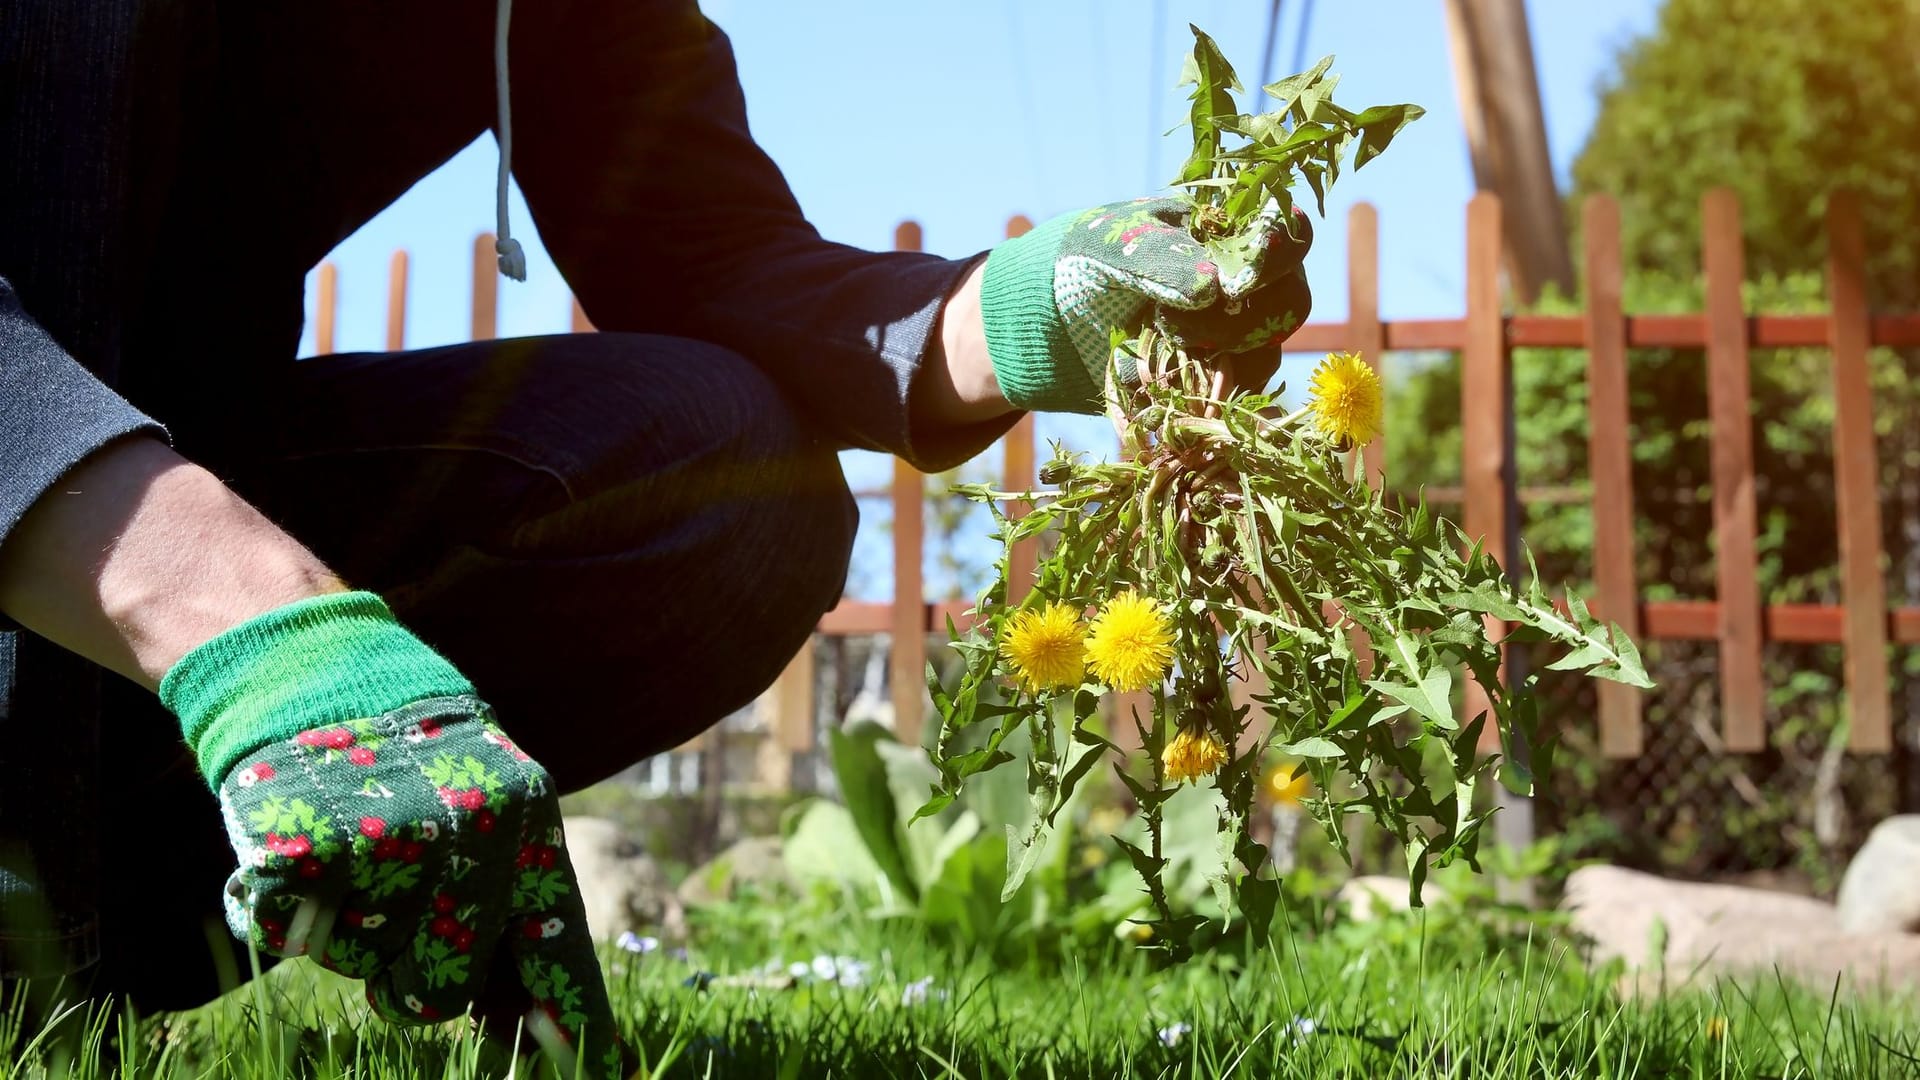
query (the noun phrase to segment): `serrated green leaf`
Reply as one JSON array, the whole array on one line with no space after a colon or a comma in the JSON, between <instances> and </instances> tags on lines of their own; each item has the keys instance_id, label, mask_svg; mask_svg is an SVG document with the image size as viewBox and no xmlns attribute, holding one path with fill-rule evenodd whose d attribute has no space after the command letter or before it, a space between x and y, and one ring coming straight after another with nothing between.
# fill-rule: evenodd
<instances>
[{"instance_id":1,"label":"serrated green leaf","mask_svg":"<svg viewBox=\"0 0 1920 1080\"><path fill-rule=\"evenodd\" d=\"M1292 756L1306 758L1337 758L1345 756L1345 751L1330 740L1319 736L1310 736L1297 741L1279 744L1278 748L1282 753Z\"/></svg>"},{"instance_id":2,"label":"serrated green leaf","mask_svg":"<svg viewBox=\"0 0 1920 1080\"><path fill-rule=\"evenodd\" d=\"M1441 728L1451 730L1458 725L1451 708L1452 674L1444 666L1436 666L1414 685L1376 680L1369 685L1383 694L1410 707L1418 715Z\"/></svg>"},{"instance_id":3,"label":"serrated green leaf","mask_svg":"<svg viewBox=\"0 0 1920 1080\"><path fill-rule=\"evenodd\" d=\"M1403 104L1375 106L1365 110L1353 117L1353 125L1361 131L1360 143L1354 158L1354 167L1356 171L1380 155L1403 128L1425 114L1425 110L1418 105Z\"/></svg>"},{"instance_id":4,"label":"serrated green leaf","mask_svg":"<svg viewBox=\"0 0 1920 1080\"><path fill-rule=\"evenodd\" d=\"M1279 111L1285 112L1290 111L1302 93L1319 82L1324 77L1334 61L1334 55L1326 55L1309 71L1290 76L1265 86L1264 92L1279 102Z\"/></svg>"}]
</instances>

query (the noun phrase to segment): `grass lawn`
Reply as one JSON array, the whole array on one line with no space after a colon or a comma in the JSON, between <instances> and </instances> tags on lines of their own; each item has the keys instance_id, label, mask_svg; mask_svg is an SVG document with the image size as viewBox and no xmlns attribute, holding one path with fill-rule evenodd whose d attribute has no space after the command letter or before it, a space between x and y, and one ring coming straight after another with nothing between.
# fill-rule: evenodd
<instances>
[{"instance_id":1,"label":"grass lawn","mask_svg":"<svg viewBox=\"0 0 1920 1080\"><path fill-rule=\"evenodd\" d=\"M1279 938L1269 947L1220 950L1173 969L1119 944L1063 955L987 955L930 940L910 922L871 922L858 914L790 903L725 906L701 923L688 954L608 952L615 1001L654 1075L698 1077L1774 1077L1920 1077L1920 1033L1915 1000L1791 987L1766 977L1626 998L1614 970L1589 971L1577 949L1547 929L1497 934L1469 916L1405 916ZM194 1013L141 1021L122 1016L97 1016L87 1048L73 1061L16 1022L0 1033L8 1075L464 1077L506 1075L506 1061L474 1038L439 1030L398 1031L367 1020L353 986L299 962ZM851 957L831 973L814 958Z\"/></svg>"}]
</instances>

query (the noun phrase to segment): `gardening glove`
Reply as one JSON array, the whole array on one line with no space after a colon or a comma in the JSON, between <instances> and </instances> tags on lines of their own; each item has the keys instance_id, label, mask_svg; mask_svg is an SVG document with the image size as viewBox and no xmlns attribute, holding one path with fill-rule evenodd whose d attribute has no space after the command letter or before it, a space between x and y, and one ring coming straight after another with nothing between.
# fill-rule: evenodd
<instances>
[{"instance_id":1,"label":"gardening glove","mask_svg":"<svg viewBox=\"0 0 1920 1080\"><path fill-rule=\"evenodd\" d=\"M461 1014L480 993L497 949L505 947L533 1004L528 1029L569 1076L576 1054L591 1074L620 1075L621 1047L564 841L556 792L546 772L512 742L460 672L396 622L378 596L349 592L301 601L247 622L196 648L169 671L159 688L163 702L179 717L204 775L216 791L238 866L225 888L228 923L235 935L276 956L308 955L324 967L364 981L376 1014L398 1023L427 1023Z\"/></svg>"},{"instance_id":2,"label":"gardening glove","mask_svg":"<svg viewBox=\"0 0 1920 1080\"><path fill-rule=\"evenodd\" d=\"M1255 389L1263 386L1278 364L1280 344L1303 323L1310 310L1310 294L1301 264L1311 244L1311 226L1298 207L1284 218L1274 203L1242 237L1233 266L1222 268L1183 223L1193 203L1183 196L1114 203L1055 218L991 250L983 279L982 308L990 358L1003 393L1018 408L1048 411L1098 412L1103 396L1113 328L1133 329L1148 320L1191 355L1251 354L1234 366L1238 384ZM1121 382L1138 381L1131 369L1122 369Z\"/></svg>"}]
</instances>

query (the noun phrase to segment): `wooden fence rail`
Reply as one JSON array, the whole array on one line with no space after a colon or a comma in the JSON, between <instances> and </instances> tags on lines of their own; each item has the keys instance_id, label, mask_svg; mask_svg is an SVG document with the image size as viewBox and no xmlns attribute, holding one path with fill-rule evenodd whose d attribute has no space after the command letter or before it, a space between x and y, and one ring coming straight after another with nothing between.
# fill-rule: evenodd
<instances>
[{"instance_id":1,"label":"wooden fence rail","mask_svg":"<svg viewBox=\"0 0 1920 1080\"><path fill-rule=\"evenodd\" d=\"M1379 242L1377 212L1363 203L1350 212L1347 320L1309 323L1286 344L1288 353L1357 350L1378 367L1394 351L1455 351L1462 365L1462 525L1506 563L1518 541L1511 365L1516 348L1579 348L1588 351L1589 468L1594 527L1594 610L1644 641L1697 640L1717 642L1722 735L1729 752L1755 752L1766 746L1765 688L1760 649L1767 642L1838 643L1844 648L1850 750L1878 754L1892 747L1888 646L1920 644L1920 607L1887 608L1868 356L1871 346L1920 346L1920 314L1872 314L1867 309L1862 228L1855 199L1836 195L1828 209L1828 314L1751 316L1740 299L1744 268L1739 207L1731 191L1716 190L1702 200L1706 311L1683 315L1633 315L1622 311L1623 269L1618 205L1607 196L1591 196L1583 207L1586 310L1573 316L1504 314L1499 280L1500 210L1495 195L1479 194L1468 204L1465 317L1385 321L1379 315ZM1842 604L1763 604L1758 585L1750 349L1825 347L1832 351L1833 445ZM1716 586L1712 599L1649 602L1635 576L1629 401L1630 349L1702 349L1709 402ZM897 461L891 485L894 601L844 601L820 620L819 635L890 634L891 698L900 735L918 739L927 709L923 680L928 635L968 623L966 602L927 602L921 580L925 476ZM796 754L815 747L812 641L770 691L778 744ZM1603 683L1598 699L1600 747L1610 757L1636 757L1644 747L1641 693ZM493 338L497 322L497 279L490 235L475 239L471 338ZM1002 442L1002 482L1008 490L1030 490L1035 482L1033 418L1025 417ZM400 349L405 338L407 255L396 251L390 269L387 346ZM322 265L317 279L316 349L332 351L338 279L334 266ZM1361 451L1369 481L1382 484L1390 462L1385 433ZM907 221L896 230L897 249L920 250L921 228ZM1030 546L1015 557L1017 589L1029 581L1034 557ZM570 321L576 331L592 328L576 303ZM1032 227L1025 217L1008 222L1009 237Z\"/></svg>"}]
</instances>

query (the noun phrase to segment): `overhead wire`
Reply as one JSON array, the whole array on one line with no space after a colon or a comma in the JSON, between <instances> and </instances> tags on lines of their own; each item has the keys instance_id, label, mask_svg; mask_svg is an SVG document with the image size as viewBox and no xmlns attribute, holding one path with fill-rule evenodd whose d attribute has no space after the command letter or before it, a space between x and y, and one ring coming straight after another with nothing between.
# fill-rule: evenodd
<instances>
[{"instance_id":1,"label":"overhead wire","mask_svg":"<svg viewBox=\"0 0 1920 1080\"><path fill-rule=\"evenodd\" d=\"M1264 86L1276 81L1277 76L1274 70L1274 64L1283 4L1283 0L1272 0L1262 52L1260 85Z\"/></svg>"},{"instance_id":2,"label":"overhead wire","mask_svg":"<svg viewBox=\"0 0 1920 1080\"><path fill-rule=\"evenodd\" d=\"M1103 175L1113 175L1114 155L1121 152L1114 125L1114 114L1118 111L1112 106L1113 99L1106 91L1110 80L1106 33L1103 14L1107 0L1089 0L1090 24L1089 44L1093 55L1091 69L1097 73L1098 82L1093 84L1092 114L1100 118Z\"/></svg>"},{"instance_id":3,"label":"overhead wire","mask_svg":"<svg viewBox=\"0 0 1920 1080\"><path fill-rule=\"evenodd\" d=\"M1303 71L1306 66L1307 45L1310 38L1310 30L1313 11L1313 0L1302 0L1301 14L1296 35L1292 71L1297 72Z\"/></svg>"},{"instance_id":4,"label":"overhead wire","mask_svg":"<svg viewBox=\"0 0 1920 1080\"><path fill-rule=\"evenodd\" d=\"M1150 43L1150 60L1148 80L1150 106L1147 111L1150 127L1145 158L1147 171L1147 189L1157 189L1162 185L1157 164L1158 152L1161 146L1160 135L1166 128L1164 111L1165 101L1163 63L1166 44L1163 38L1166 16L1166 0L1155 0L1152 10L1152 20L1147 39Z\"/></svg>"},{"instance_id":5,"label":"overhead wire","mask_svg":"<svg viewBox=\"0 0 1920 1080\"><path fill-rule=\"evenodd\" d=\"M1004 9L1007 15L1008 49L1013 58L1015 90L1025 128L1023 140L1031 182L1034 186L1033 199L1042 202L1047 200L1047 192L1051 190L1045 156L1039 152L1042 133L1040 127L1034 91L1019 9L1022 0L1007 0Z\"/></svg>"}]
</instances>

